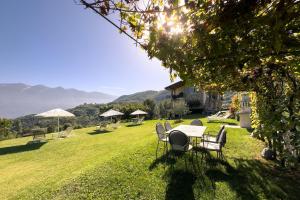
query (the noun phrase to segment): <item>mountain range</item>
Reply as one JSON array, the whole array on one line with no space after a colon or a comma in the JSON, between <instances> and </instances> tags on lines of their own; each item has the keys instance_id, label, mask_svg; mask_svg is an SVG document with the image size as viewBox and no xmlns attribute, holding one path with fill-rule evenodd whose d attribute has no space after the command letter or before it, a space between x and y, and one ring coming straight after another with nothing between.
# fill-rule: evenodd
<instances>
[{"instance_id":1,"label":"mountain range","mask_svg":"<svg viewBox=\"0 0 300 200\"><path fill-rule=\"evenodd\" d=\"M99 92L87 92L74 89L67 89L60 87L52 88L42 85L38 85L32 86L20 83L11 83L9 84L0 84L0 117L11 118L15 118L21 116L30 114L43 112L55 108L61 108L66 109L71 108L84 103L107 103L112 101L117 98L115 96Z\"/></svg>"},{"instance_id":2,"label":"mountain range","mask_svg":"<svg viewBox=\"0 0 300 200\"><path fill-rule=\"evenodd\" d=\"M120 97L113 101L113 103L131 102L142 102L147 99L152 99L156 101L160 101L162 100L171 98L171 96L170 92L166 90L159 91L147 90L149 91L138 92L133 94L120 96Z\"/></svg>"}]
</instances>

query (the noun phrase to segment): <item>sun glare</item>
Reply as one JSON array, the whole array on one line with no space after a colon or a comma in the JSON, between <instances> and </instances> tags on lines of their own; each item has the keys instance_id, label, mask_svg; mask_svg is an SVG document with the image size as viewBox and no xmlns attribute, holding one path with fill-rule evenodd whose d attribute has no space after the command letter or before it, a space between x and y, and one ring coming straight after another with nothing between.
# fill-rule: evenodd
<instances>
[{"instance_id":1,"label":"sun glare","mask_svg":"<svg viewBox=\"0 0 300 200\"><path fill-rule=\"evenodd\" d=\"M160 30L162 30L171 35L175 35L182 34L186 31L189 31L190 28L186 28L187 23L183 24L182 23L179 18L178 14L174 13L170 15L167 15L167 14L163 12L158 14L157 28ZM183 5L185 5L185 1L183 0L179 0L179 2L178 6L181 7L179 11L183 13L186 14L190 11ZM163 5L166 7L168 7L168 5Z\"/></svg>"},{"instance_id":2,"label":"sun glare","mask_svg":"<svg viewBox=\"0 0 300 200\"><path fill-rule=\"evenodd\" d=\"M183 5L185 5L185 1L183 0L179 0L179 4L177 5L181 8L176 8L175 12L172 11L172 15L165 12L161 12L156 14L157 19L156 17L155 25L157 30L162 32L171 37L173 36L186 34L192 30L189 21L187 21L183 22L179 15L186 14L187 14L191 11ZM146 29L143 34L143 39L145 40L149 40L149 34L150 32ZM169 8L169 5L164 4L166 5L161 6L159 7ZM150 28L150 24L148 24L145 26Z\"/></svg>"},{"instance_id":3,"label":"sun glare","mask_svg":"<svg viewBox=\"0 0 300 200\"><path fill-rule=\"evenodd\" d=\"M175 15L168 16L164 13L160 13L158 17L157 28L160 30L162 30L172 35L177 34L179 34L183 33L183 29L182 25L179 21L177 16Z\"/></svg>"}]
</instances>

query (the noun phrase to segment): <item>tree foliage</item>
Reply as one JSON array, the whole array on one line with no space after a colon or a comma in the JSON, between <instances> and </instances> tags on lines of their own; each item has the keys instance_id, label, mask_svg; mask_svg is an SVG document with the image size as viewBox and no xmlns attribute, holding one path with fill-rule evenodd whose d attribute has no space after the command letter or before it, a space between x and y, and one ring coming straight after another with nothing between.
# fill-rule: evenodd
<instances>
[{"instance_id":1,"label":"tree foliage","mask_svg":"<svg viewBox=\"0 0 300 200\"><path fill-rule=\"evenodd\" d=\"M150 99L146 99L143 103L143 104L145 108L147 113L148 113L147 118L151 118L150 119L154 118L154 116L155 112L154 114L156 104L154 100Z\"/></svg>"},{"instance_id":2,"label":"tree foliage","mask_svg":"<svg viewBox=\"0 0 300 200\"><path fill-rule=\"evenodd\" d=\"M12 121L8 119L2 118L0 118L0 140L1 140L13 137L14 135L12 131L11 130L12 125Z\"/></svg>"},{"instance_id":3,"label":"tree foliage","mask_svg":"<svg viewBox=\"0 0 300 200\"><path fill-rule=\"evenodd\" d=\"M173 106L172 108L174 115L179 117L180 118L181 118L189 112L189 108L185 102L186 101L175 101L174 103L173 101Z\"/></svg>"},{"instance_id":4,"label":"tree foliage","mask_svg":"<svg viewBox=\"0 0 300 200\"><path fill-rule=\"evenodd\" d=\"M253 92L255 96L254 101L256 106L252 114L257 132L268 141L269 145L279 156L283 164L287 164L290 158L299 158L299 148L300 144L299 137L300 127L299 123L300 75L300 0L187 0L183 1L159 0L150 0L143 4L140 0L117 0L113 1L103 0L80 0L82 4L98 13L112 23L109 19L111 13L119 13L120 25L113 24L122 32L130 36L147 51L150 58L155 57L159 59L165 67L170 69L171 77L178 76L185 81L206 89L212 89L222 91L228 90Z\"/></svg>"}]
</instances>

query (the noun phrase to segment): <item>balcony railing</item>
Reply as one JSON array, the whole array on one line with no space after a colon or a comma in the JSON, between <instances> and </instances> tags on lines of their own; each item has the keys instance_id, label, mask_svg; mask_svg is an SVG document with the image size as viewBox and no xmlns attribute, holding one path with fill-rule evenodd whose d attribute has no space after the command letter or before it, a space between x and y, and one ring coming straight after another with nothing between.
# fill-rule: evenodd
<instances>
[{"instance_id":1,"label":"balcony railing","mask_svg":"<svg viewBox=\"0 0 300 200\"><path fill-rule=\"evenodd\" d=\"M174 94L170 95L172 96L172 99L183 98L184 96L183 92L180 93L176 95Z\"/></svg>"}]
</instances>

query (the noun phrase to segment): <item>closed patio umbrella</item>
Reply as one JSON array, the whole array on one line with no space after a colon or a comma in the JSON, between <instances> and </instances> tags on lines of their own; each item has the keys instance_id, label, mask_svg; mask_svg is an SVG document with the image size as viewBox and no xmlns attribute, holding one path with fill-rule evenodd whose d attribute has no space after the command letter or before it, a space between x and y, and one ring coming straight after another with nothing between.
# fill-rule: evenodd
<instances>
[{"instance_id":1,"label":"closed patio umbrella","mask_svg":"<svg viewBox=\"0 0 300 200\"><path fill-rule=\"evenodd\" d=\"M124 115L124 114L118 111L111 109L101 114L100 116L105 117L110 117L111 119L112 122L112 117L115 116L117 116Z\"/></svg>"},{"instance_id":2,"label":"closed patio umbrella","mask_svg":"<svg viewBox=\"0 0 300 200\"><path fill-rule=\"evenodd\" d=\"M59 108L51 110L50 110L46 112L41 113L34 116L48 118L56 118L57 116L58 130L59 133L59 119L62 117L75 117L75 115L69 112Z\"/></svg>"},{"instance_id":3,"label":"closed patio umbrella","mask_svg":"<svg viewBox=\"0 0 300 200\"><path fill-rule=\"evenodd\" d=\"M140 110L137 110L133 112L129 115L137 115L139 119L139 115L147 115L148 113L144 111Z\"/></svg>"}]
</instances>

